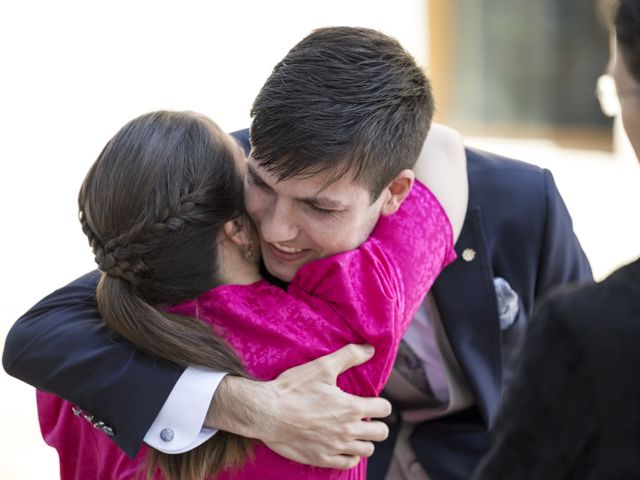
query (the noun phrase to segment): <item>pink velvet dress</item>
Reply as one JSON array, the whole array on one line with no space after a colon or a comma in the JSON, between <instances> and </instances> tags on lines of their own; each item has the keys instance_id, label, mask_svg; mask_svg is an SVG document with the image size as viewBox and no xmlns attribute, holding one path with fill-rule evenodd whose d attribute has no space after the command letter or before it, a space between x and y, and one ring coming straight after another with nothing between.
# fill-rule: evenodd
<instances>
[{"instance_id":1,"label":"pink velvet dress","mask_svg":"<svg viewBox=\"0 0 640 480\"><path fill-rule=\"evenodd\" d=\"M173 312L194 316L209 324L239 352L248 371L258 379L270 380L289 368L317 358L350 343L369 344L376 348L375 356L363 365L349 370L338 377L338 386L348 392L362 396L378 396L390 374L400 341L416 310L442 269L455 259L450 223L438 202L425 186L417 183L397 213L380 219L369 239L357 249L311 262L299 270L285 291L263 280L250 285L226 285L210 290L194 300L172 307ZM38 411L44 440L59 451L62 479L128 479L141 477L145 448L132 461L105 435L72 413L70 404L52 395L38 392ZM336 470L303 465L283 458L257 441L254 460L233 472L221 472L219 479L364 479L366 475L366 458L351 470Z\"/></svg>"}]
</instances>

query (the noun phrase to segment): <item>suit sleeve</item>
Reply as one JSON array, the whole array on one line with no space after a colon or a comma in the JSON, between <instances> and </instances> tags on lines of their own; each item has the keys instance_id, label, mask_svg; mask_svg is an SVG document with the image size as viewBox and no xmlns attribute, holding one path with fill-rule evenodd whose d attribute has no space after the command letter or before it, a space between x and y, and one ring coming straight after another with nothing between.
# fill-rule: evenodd
<instances>
[{"instance_id":1,"label":"suit sleeve","mask_svg":"<svg viewBox=\"0 0 640 480\"><path fill-rule=\"evenodd\" d=\"M585 351L579 337L567 320L567 310L560 307L558 302L551 301L544 304L530 324L514 380L505 395L504 403L493 431L492 447L483 459L475 473L472 480L507 479L544 479L549 480L582 477L573 469L582 467L575 459L583 457L589 446L589 439L597 427L596 407L597 401L593 397L594 383Z\"/></svg>"},{"instance_id":2,"label":"suit sleeve","mask_svg":"<svg viewBox=\"0 0 640 480\"><path fill-rule=\"evenodd\" d=\"M549 292L553 287L575 283L591 282L593 278L591 269L588 261L573 230L572 220L565 204L556 186L552 175L548 170L544 170L546 218L544 235L540 255L538 279L535 296L539 298Z\"/></svg>"},{"instance_id":3,"label":"suit sleeve","mask_svg":"<svg viewBox=\"0 0 640 480\"><path fill-rule=\"evenodd\" d=\"M94 271L78 279L40 301L16 322L7 336L3 356L3 365L7 373L42 390L57 394L112 427L114 433L113 440L130 456L135 456L146 434L184 369L178 366L141 354L129 343L108 330L101 320L95 304L95 292L100 272Z\"/></svg>"}]
</instances>

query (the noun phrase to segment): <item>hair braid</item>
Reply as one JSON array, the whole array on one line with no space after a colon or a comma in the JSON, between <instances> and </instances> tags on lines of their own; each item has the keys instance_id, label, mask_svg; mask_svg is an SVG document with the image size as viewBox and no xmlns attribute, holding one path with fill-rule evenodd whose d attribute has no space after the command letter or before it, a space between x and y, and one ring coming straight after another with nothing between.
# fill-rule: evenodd
<instances>
[{"instance_id":1,"label":"hair braid","mask_svg":"<svg viewBox=\"0 0 640 480\"><path fill-rule=\"evenodd\" d=\"M110 276L123 279L137 286L142 278L151 278L152 272L142 259L144 255L150 252L160 244L164 236L174 232L178 232L188 224L207 222L207 213L204 208L199 208L195 200L202 196L196 192L188 194L171 208L165 208L150 226L146 226L144 222L140 222L124 232L105 241L101 240L90 227L86 214L82 210L78 213L82 228L88 239L93 252L95 261L101 271Z\"/></svg>"}]
</instances>

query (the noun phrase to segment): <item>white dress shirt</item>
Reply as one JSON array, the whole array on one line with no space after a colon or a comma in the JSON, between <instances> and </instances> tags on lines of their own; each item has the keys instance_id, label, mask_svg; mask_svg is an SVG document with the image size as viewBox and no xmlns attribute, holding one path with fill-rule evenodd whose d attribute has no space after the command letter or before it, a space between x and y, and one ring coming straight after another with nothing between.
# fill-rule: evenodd
<instances>
[{"instance_id":1,"label":"white dress shirt","mask_svg":"<svg viewBox=\"0 0 640 480\"><path fill-rule=\"evenodd\" d=\"M188 367L180 377L144 438L146 444L164 453L171 454L184 453L197 447L213 436L218 430L205 427L204 423L212 398L220 383L226 374L199 367Z\"/></svg>"}]
</instances>

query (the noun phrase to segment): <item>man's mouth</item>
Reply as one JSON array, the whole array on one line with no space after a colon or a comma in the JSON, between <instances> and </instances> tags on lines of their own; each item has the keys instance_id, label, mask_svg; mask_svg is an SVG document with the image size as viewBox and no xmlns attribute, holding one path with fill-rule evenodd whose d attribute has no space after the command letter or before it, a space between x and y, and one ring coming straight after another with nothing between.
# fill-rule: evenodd
<instances>
[{"instance_id":1,"label":"man's mouth","mask_svg":"<svg viewBox=\"0 0 640 480\"><path fill-rule=\"evenodd\" d=\"M269 251L273 256L279 260L284 261L295 261L306 255L307 249L302 249L298 248L290 247L276 243L264 242L267 244Z\"/></svg>"},{"instance_id":2,"label":"man's mouth","mask_svg":"<svg viewBox=\"0 0 640 480\"><path fill-rule=\"evenodd\" d=\"M273 243L270 245L273 245L276 249L285 253L294 254L296 254L301 252L304 250L296 248L285 246L277 243Z\"/></svg>"}]
</instances>

